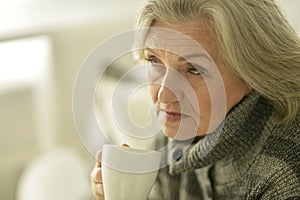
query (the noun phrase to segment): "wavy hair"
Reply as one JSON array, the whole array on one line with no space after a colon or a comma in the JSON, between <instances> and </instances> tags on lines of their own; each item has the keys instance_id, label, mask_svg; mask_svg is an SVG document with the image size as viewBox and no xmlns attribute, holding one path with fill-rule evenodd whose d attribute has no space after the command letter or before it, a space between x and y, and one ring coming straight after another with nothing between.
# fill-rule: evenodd
<instances>
[{"instance_id":1,"label":"wavy hair","mask_svg":"<svg viewBox=\"0 0 300 200\"><path fill-rule=\"evenodd\" d=\"M252 88L267 98L273 103L276 110L278 123L283 124L287 124L295 119L299 112L300 96L300 39L298 34L291 26L282 12L274 0L148 0L141 9L137 21L138 28L146 28L150 27L154 21L160 21L168 23L181 22L186 22L197 19L204 18L208 19L209 24L217 38L217 41L223 54L224 60L231 69Z\"/></svg>"}]
</instances>

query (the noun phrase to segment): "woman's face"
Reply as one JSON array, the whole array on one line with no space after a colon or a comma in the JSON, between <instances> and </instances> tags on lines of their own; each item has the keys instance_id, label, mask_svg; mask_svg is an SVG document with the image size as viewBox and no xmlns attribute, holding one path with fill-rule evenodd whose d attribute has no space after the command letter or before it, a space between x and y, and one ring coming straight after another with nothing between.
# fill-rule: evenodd
<instances>
[{"instance_id":1,"label":"woman's face","mask_svg":"<svg viewBox=\"0 0 300 200\"><path fill-rule=\"evenodd\" d=\"M150 30L146 38L144 54L145 58L149 63L149 68L148 77L150 82L149 87L152 100L156 107L157 115L162 125L162 130L166 136L179 139L187 139L196 136L203 136L213 131L219 126L230 109L236 105L245 95L249 91L247 85L231 71L229 67L226 67L217 44L216 39L209 26L205 20L198 20L197 22L168 24L161 22L155 22L150 28L160 28L178 32L188 37L181 37L172 32L164 34L162 32ZM192 43L188 36L194 40ZM194 43L197 42L197 47Z\"/></svg>"}]
</instances>

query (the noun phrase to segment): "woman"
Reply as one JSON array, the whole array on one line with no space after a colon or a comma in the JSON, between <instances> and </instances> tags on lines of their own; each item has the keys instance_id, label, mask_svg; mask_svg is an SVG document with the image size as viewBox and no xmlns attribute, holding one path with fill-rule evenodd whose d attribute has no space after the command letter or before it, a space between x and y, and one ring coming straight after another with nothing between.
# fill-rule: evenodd
<instances>
[{"instance_id":1,"label":"woman","mask_svg":"<svg viewBox=\"0 0 300 200\"><path fill-rule=\"evenodd\" d=\"M153 74L159 74L160 82L153 81L150 72L150 92L154 103L158 108L158 115L162 120L163 132L168 138L179 139L188 139L196 136L191 145L186 151L177 156L180 145L173 144L169 153L174 158L167 167L160 170L157 180L148 199L168 199L172 200L201 199L294 199L300 198L300 117L299 113L300 95L300 40L298 35L289 24L276 4L274 0L147 0L140 13L138 23L139 28L150 28L145 37L143 56L150 64L150 68L156 70ZM174 43L173 49L156 47L154 43L160 43L169 38L150 30L153 28L179 32L199 43L210 64L193 63L180 53L189 54L189 48L179 53L174 51L183 40L170 39L169 45ZM210 66L216 66L222 79L223 88L225 92L225 105L224 116L220 118L212 112L213 106L217 106L210 97L212 92L221 90L210 89L209 81L217 79ZM185 106L186 93L179 86L174 78L176 73L180 74L186 80L190 83L196 97L196 103L201 113L197 115L198 119L182 111ZM103 195L101 176L101 166L98 161L96 166L91 175L94 194L97 199L103 199ZM181 125L191 118L199 122L194 135L181 130ZM217 140L212 136L217 135Z\"/></svg>"}]
</instances>

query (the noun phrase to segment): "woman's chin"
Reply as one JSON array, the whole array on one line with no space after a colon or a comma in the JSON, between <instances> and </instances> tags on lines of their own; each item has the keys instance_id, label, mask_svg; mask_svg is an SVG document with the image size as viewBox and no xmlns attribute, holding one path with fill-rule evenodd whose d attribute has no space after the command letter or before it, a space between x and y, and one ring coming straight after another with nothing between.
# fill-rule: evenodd
<instances>
[{"instance_id":1,"label":"woman's chin","mask_svg":"<svg viewBox=\"0 0 300 200\"><path fill-rule=\"evenodd\" d=\"M182 123L181 125L177 124L171 124L165 123L162 128L163 134L170 138L178 140L186 140L191 139L197 137L203 137L207 135L209 133L208 128L207 126L199 126L193 123Z\"/></svg>"},{"instance_id":2,"label":"woman's chin","mask_svg":"<svg viewBox=\"0 0 300 200\"><path fill-rule=\"evenodd\" d=\"M188 140L202 135L199 135L197 131L196 131L191 128L189 129L191 130L185 129L184 131L177 128L163 127L163 130L162 130L164 134L165 135L170 138L177 140Z\"/></svg>"}]
</instances>

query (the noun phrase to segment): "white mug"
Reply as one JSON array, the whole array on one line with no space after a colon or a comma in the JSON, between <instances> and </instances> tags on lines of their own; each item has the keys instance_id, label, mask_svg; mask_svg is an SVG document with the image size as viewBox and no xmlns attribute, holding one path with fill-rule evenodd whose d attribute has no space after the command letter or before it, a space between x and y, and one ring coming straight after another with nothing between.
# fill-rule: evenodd
<instances>
[{"instance_id":1,"label":"white mug","mask_svg":"<svg viewBox=\"0 0 300 200\"><path fill-rule=\"evenodd\" d=\"M146 200L149 194L157 176L158 171L160 166L161 157L161 153L156 151L135 149L128 147L120 147L116 145L103 145L102 156L102 174L105 200Z\"/></svg>"}]
</instances>

